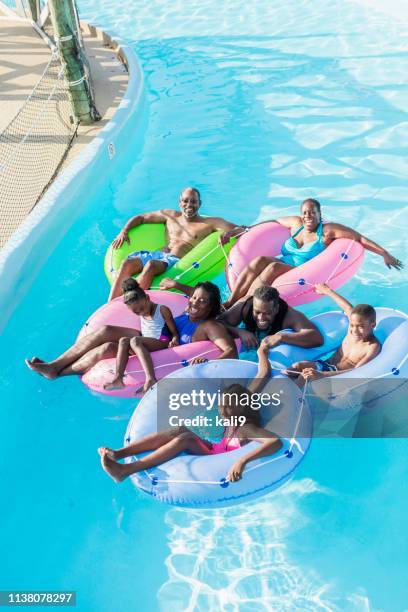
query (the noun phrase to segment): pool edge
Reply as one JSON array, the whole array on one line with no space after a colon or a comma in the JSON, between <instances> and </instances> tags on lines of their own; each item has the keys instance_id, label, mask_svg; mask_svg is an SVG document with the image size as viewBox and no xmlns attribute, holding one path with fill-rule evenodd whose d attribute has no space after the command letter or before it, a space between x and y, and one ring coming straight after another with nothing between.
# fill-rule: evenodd
<instances>
[{"instance_id":1,"label":"pool edge","mask_svg":"<svg viewBox=\"0 0 408 612\"><path fill-rule=\"evenodd\" d=\"M98 166L106 167L120 157L120 150L126 145L129 123L139 121L139 107L143 105L144 77L138 57L132 48L118 37L114 37L121 51L125 55L129 69L128 85L123 97L112 118L89 144L85 146L56 179L38 203L9 239L0 252L0 281L1 285L0 304L2 311L2 318L0 329L4 328L15 307L29 288L43 265L60 241L67 230L86 205L72 206L73 199ZM47 249L41 249L45 236L47 240Z\"/></svg>"}]
</instances>

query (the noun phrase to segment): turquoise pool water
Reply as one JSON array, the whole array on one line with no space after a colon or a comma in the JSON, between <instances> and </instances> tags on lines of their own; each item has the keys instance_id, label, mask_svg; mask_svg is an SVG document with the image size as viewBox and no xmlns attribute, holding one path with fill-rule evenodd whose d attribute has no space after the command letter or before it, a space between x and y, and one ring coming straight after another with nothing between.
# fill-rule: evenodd
<instances>
[{"instance_id":1,"label":"turquoise pool water","mask_svg":"<svg viewBox=\"0 0 408 612\"><path fill-rule=\"evenodd\" d=\"M180 188L191 183L202 190L205 211L243 223L296 211L300 200L311 195L323 201L325 218L351 224L403 259L406 250L406 157L404 150L408 130L405 31L402 21L349 1L216 2L212 0L168 4L159 1L127 2L126 9L108 1L80 0L81 16L121 36L136 48L146 77L147 98L145 131L142 148L136 134L129 134L129 147L115 176L99 177L82 191L88 204L51 255L10 320L1 340L2 547L8 554L0 577L1 589L77 589L80 610L289 610L405 610L408 606L408 588L406 582L407 535L404 526L408 497L406 478L408 461L407 440L315 440L295 479L272 496L229 510L195 512L168 508L136 493L129 483L116 487L100 469L96 449L100 444L119 445L135 402L92 395L74 378L50 383L32 374L24 367L23 358L35 354L49 359L68 345L87 316L106 299L108 286L103 274L103 256L108 243L127 217L137 212L175 205ZM342 290L351 300L407 309L407 272L387 271L380 260L368 254L360 273ZM303 309L310 315L330 305L323 300Z\"/></svg>"}]
</instances>

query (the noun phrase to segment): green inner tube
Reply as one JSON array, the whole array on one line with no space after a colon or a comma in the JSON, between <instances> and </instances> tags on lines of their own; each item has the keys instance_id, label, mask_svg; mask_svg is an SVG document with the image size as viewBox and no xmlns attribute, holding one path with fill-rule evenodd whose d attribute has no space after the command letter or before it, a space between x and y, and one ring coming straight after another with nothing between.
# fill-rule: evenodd
<instances>
[{"instance_id":1,"label":"green inner tube","mask_svg":"<svg viewBox=\"0 0 408 612\"><path fill-rule=\"evenodd\" d=\"M161 280L166 277L175 278L184 284L193 286L200 281L213 279L224 270L226 262L222 248L217 242L222 232L216 231L205 238L176 264L162 274L156 277L153 282L153 287L157 288ZM145 250L154 251L162 248L166 245L165 224L143 224L129 230L130 243L125 242L119 249L113 249L111 244L106 253L104 264L105 273L111 285L115 275L126 257L136 251ZM225 253L229 253L235 241L233 238L224 247Z\"/></svg>"}]
</instances>

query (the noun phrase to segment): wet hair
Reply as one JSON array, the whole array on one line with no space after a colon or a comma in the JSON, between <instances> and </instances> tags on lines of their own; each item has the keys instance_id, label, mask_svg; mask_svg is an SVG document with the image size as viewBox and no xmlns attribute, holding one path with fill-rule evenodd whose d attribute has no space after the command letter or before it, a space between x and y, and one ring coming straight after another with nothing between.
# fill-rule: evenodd
<instances>
[{"instance_id":1,"label":"wet hair","mask_svg":"<svg viewBox=\"0 0 408 612\"><path fill-rule=\"evenodd\" d=\"M376 323L376 314L375 310L371 305L365 304L359 304L352 308L351 314L355 314L363 317L370 321L370 323Z\"/></svg>"},{"instance_id":2,"label":"wet hair","mask_svg":"<svg viewBox=\"0 0 408 612\"><path fill-rule=\"evenodd\" d=\"M301 206L302 208L305 203L310 203L314 205L316 208L319 214L320 219L321 217L321 206L320 202L315 199L311 198L307 198L302 202Z\"/></svg>"},{"instance_id":3,"label":"wet hair","mask_svg":"<svg viewBox=\"0 0 408 612\"><path fill-rule=\"evenodd\" d=\"M201 196L200 191L196 188L190 186L185 188L180 192L180 199L182 198L182 194L186 191L189 190L193 191L196 195L198 200L198 202L201 206Z\"/></svg>"},{"instance_id":4,"label":"wet hair","mask_svg":"<svg viewBox=\"0 0 408 612\"><path fill-rule=\"evenodd\" d=\"M238 416L246 416L246 423L250 423L257 426L261 426L261 417L260 410L256 410L251 407L252 402L251 401L252 393L244 386L238 383L233 383L222 390L222 395L227 394L234 397L235 396L237 400L234 404L230 403L231 409L231 414ZM229 416L223 407L221 405L220 410L221 416Z\"/></svg>"},{"instance_id":5,"label":"wet hair","mask_svg":"<svg viewBox=\"0 0 408 612\"><path fill-rule=\"evenodd\" d=\"M209 295L210 303L210 311L208 316L208 320L214 318L220 314L221 308L221 298L220 291L218 286L208 281L202 281L195 284L194 290L201 288Z\"/></svg>"},{"instance_id":6,"label":"wet hair","mask_svg":"<svg viewBox=\"0 0 408 612\"><path fill-rule=\"evenodd\" d=\"M254 291L253 297L263 302L271 302L277 304L279 301L279 293L276 288L267 285L263 285L259 287Z\"/></svg>"},{"instance_id":7,"label":"wet hair","mask_svg":"<svg viewBox=\"0 0 408 612\"><path fill-rule=\"evenodd\" d=\"M148 297L144 290L140 287L139 283L133 278L129 277L131 278L124 279L121 286L123 293L123 300L126 305L129 305L135 302Z\"/></svg>"}]
</instances>

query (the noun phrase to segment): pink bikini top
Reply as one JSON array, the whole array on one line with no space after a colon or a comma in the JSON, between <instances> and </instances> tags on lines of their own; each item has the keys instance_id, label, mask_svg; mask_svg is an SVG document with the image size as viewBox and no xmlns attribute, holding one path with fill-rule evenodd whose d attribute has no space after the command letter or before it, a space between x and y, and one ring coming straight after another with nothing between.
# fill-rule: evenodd
<instances>
[{"instance_id":1,"label":"pink bikini top","mask_svg":"<svg viewBox=\"0 0 408 612\"><path fill-rule=\"evenodd\" d=\"M212 453L214 454L223 453L235 450L241 447L240 439L236 438L230 438L224 437L218 442L212 444Z\"/></svg>"}]
</instances>

